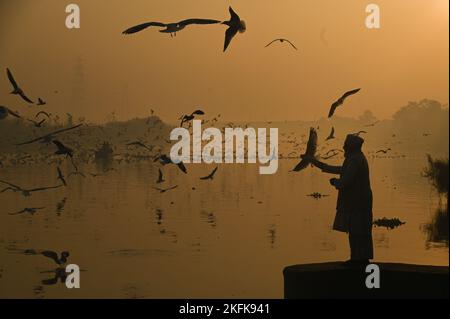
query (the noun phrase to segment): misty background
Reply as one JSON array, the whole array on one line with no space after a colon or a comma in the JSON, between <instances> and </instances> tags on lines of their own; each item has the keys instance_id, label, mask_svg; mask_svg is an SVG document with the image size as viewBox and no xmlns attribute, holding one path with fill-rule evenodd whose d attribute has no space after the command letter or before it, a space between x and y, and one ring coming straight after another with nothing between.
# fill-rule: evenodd
<instances>
[{"instance_id":1,"label":"misty background","mask_svg":"<svg viewBox=\"0 0 450 319\"><path fill-rule=\"evenodd\" d=\"M48 102L45 109L62 117L68 112L94 122L106 122L113 111L116 119L121 121L148 115L150 108L154 109L164 122L176 122L180 115L200 106L209 114L221 114L224 121L252 121L317 120L327 114L330 104L345 91L360 86L362 91L353 97L336 113L340 116L357 117L369 109L378 119L388 119L410 101L420 101L425 98L448 103L448 0L378 0L381 11L381 30L370 30L365 27L367 1L348 1L344 4L331 0L309 1L224 1L190 0L181 2L172 0L136 0L131 2L118 0L76 1L81 11L81 29L67 30L65 8L70 2L50 0L1 0L0 5L0 67L4 71L8 66L24 90L34 99L41 97ZM121 35L123 30L133 25L147 21L173 22L192 17L229 20L229 4L247 23L247 32L236 36L226 53L222 52L225 29L223 25L191 26L178 33L176 39L158 32L158 28L150 28L140 33L128 36ZM15 96L9 95L10 85L5 75L0 77L0 103L29 116L35 111ZM296 44L298 51L279 43L268 48L263 47L277 37L286 37Z\"/></svg>"}]
</instances>

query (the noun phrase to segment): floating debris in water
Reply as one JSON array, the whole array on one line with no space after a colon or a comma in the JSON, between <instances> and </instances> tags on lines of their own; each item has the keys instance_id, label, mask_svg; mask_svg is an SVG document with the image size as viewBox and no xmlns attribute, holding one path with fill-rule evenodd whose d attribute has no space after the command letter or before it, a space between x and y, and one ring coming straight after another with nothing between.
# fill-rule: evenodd
<instances>
[{"instance_id":1,"label":"floating debris in water","mask_svg":"<svg viewBox=\"0 0 450 319\"><path fill-rule=\"evenodd\" d=\"M321 199L319 198L330 196L327 194L323 194L316 192L306 195L307 196L312 197L316 199Z\"/></svg>"},{"instance_id":2,"label":"floating debris in water","mask_svg":"<svg viewBox=\"0 0 450 319\"><path fill-rule=\"evenodd\" d=\"M391 218L391 219L384 217L383 218L373 221L373 225L374 225L377 227L385 227L388 229L394 229L406 223L399 220L401 219L395 218Z\"/></svg>"}]
</instances>

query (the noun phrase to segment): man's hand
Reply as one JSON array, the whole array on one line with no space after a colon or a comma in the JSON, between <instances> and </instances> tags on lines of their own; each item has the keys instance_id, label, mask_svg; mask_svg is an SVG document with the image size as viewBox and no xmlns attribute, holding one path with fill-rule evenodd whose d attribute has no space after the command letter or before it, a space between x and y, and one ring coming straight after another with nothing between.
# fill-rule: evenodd
<instances>
[{"instance_id":1,"label":"man's hand","mask_svg":"<svg viewBox=\"0 0 450 319\"><path fill-rule=\"evenodd\" d=\"M337 188L337 185L336 187L338 180L337 178L331 178L329 181L331 185Z\"/></svg>"}]
</instances>

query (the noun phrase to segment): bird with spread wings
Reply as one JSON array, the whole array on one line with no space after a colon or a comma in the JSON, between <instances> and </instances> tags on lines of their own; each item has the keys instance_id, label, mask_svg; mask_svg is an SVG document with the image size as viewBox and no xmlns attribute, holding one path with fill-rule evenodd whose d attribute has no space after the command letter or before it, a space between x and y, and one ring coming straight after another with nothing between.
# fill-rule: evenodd
<instances>
[{"instance_id":1,"label":"bird with spread wings","mask_svg":"<svg viewBox=\"0 0 450 319\"><path fill-rule=\"evenodd\" d=\"M48 143L50 143L54 136L61 133L71 130L75 129L83 125L84 124L79 124L71 127L58 130L55 131L42 136L31 140L16 144L17 146L29 144L42 140Z\"/></svg>"},{"instance_id":2,"label":"bird with spread wings","mask_svg":"<svg viewBox=\"0 0 450 319\"><path fill-rule=\"evenodd\" d=\"M341 106L348 97L357 93L362 89L359 88L357 89L351 90L345 93L337 100L333 103L332 104L329 111L328 118L331 118L335 112L335 111L337 108L337 107Z\"/></svg>"},{"instance_id":3,"label":"bird with spread wings","mask_svg":"<svg viewBox=\"0 0 450 319\"><path fill-rule=\"evenodd\" d=\"M295 48L293 49L298 50L296 46L289 40L284 38L279 38L275 39L268 43L265 47L268 47L274 43L278 41L279 42L281 43L286 42L290 44L292 48Z\"/></svg>"},{"instance_id":4,"label":"bird with spread wings","mask_svg":"<svg viewBox=\"0 0 450 319\"><path fill-rule=\"evenodd\" d=\"M222 24L224 24L228 26L228 28L225 33L225 39L223 52L225 52L231 42L231 41L238 32L242 33L246 31L246 25L244 21L240 19L239 15L233 10L231 6L229 8L230 17L231 15L230 20L222 22Z\"/></svg>"},{"instance_id":5,"label":"bird with spread wings","mask_svg":"<svg viewBox=\"0 0 450 319\"><path fill-rule=\"evenodd\" d=\"M301 161L294 167L293 171L297 172L304 169L305 168L311 163L311 159L315 158L315 156L317 149L317 140L318 138L316 130L312 127L311 126L310 131L309 138L307 144L307 148L305 152L301 157Z\"/></svg>"},{"instance_id":6,"label":"bird with spread wings","mask_svg":"<svg viewBox=\"0 0 450 319\"><path fill-rule=\"evenodd\" d=\"M17 113L11 110L7 107L3 106L0 106L0 120L2 120L6 118L10 115L15 117L17 118L21 118L21 116Z\"/></svg>"},{"instance_id":7,"label":"bird with spread wings","mask_svg":"<svg viewBox=\"0 0 450 319\"><path fill-rule=\"evenodd\" d=\"M13 90L10 94L18 95L24 100L29 103L35 104L34 103L34 102L28 98L24 92L19 86L13 76L10 70L7 67L7 76L10 82L13 87Z\"/></svg>"},{"instance_id":8,"label":"bird with spread wings","mask_svg":"<svg viewBox=\"0 0 450 319\"><path fill-rule=\"evenodd\" d=\"M151 22L147 22L133 26L123 31L123 34L133 34L141 31L149 27L161 27L166 29L159 30L159 32L168 33L172 36L176 35L176 32L183 30L186 26L194 24L202 25L209 24L216 24L221 22L217 20L192 18L194 19L188 19L173 23Z\"/></svg>"},{"instance_id":9,"label":"bird with spread wings","mask_svg":"<svg viewBox=\"0 0 450 319\"><path fill-rule=\"evenodd\" d=\"M27 197L32 195L33 192L42 191L46 190L59 188L63 186L61 185L46 187L42 187L30 189L25 189L19 186L13 184L6 181L0 180L0 184L1 183L8 185L7 187L0 191L0 193L3 193L7 191L20 192L23 196Z\"/></svg>"}]
</instances>

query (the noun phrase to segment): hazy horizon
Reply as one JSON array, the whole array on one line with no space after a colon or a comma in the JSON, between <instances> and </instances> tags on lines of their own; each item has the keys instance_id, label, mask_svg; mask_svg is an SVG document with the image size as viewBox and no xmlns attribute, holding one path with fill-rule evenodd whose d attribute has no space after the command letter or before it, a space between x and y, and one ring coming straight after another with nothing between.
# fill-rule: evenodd
<instances>
[{"instance_id":1,"label":"hazy horizon","mask_svg":"<svg viewBox=\"0 0 450 319\"><path fill-rule=\"evenodd\" d=\"M388 118L409 101L416 101L426 98L448 103L448 1L441 0L377 1L381 9L381 30L369 30L364 26L366 1L354 1L343 6L334 1L325 0L312 2L285 1L281 3L269 1L185 1L181 4L173 1L134 1L125 5L124 1L76 1L81 10L81 30L70 30L65 27L65 3L48 0L15 2L6 0L0 4L0 41L2 48L0 59L0 104L26 113L31 110L22 100L8 94L11 89L4 70L9 67L19 83L31 98L43 97L48 103L44 109L61 114L69 111L76 118L83 116L93 122L102 122L114 111L119 120L148 116L151 107L166 122L175 121L182 114L198 107L204 108L210 116L221 114L224 121L255 121L316 120L327 115L330 104L346 90L361 87L361 92L354 96L337 112L337 116L356 117L368 108L380 119ZM225 25L190 26L178 33L176 39L158 32L158 28L150 28L140 33L127 36L121 34L124 29L145 21L171 22L193 17L227 20L229 4L247 23L247 32L237 35L226 52L222 52ZM298 51L279 43L267 48L263 46L276 37L286 37L297 45Z\"/></svg>"}]
</instances>

